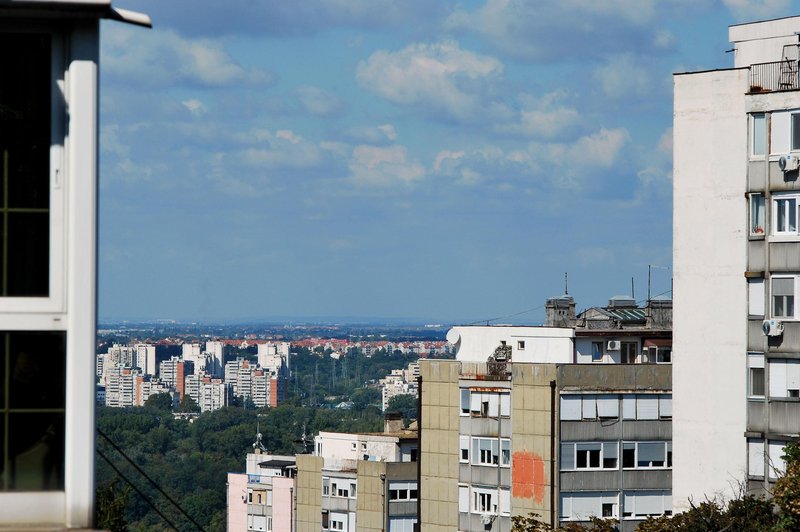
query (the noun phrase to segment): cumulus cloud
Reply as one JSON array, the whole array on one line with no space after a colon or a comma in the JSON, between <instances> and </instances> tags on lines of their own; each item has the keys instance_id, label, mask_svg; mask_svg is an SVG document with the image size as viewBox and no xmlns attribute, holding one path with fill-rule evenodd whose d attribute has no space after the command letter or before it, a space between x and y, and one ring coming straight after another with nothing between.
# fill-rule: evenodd
<instances>
[{"instance_id":1,"label":"cumulus cloud","mask_svg":"<svg viewBox=\"0 0 800 532\"><path fill-rule=\"evenodd\" d=\"M225 87L241 85L263 85L271 82L272 76L263 70L240 65L226 50L221 41L206 39L187 39L170 30L143 32L128 28L115 27L114 31L104 33L102 55L103 68L111 80L123 81L127 85L158 88L182 83L190 85L208 87Z\"/></svg>"},{"instance_id":2,"label":"cumulus cloud","mask_svg":"<svg viewBox=\"0 0 800 532\"><path fill-rule=\"evenodd\" d=\"M371 144L387 144L397 139L397 132L392 124L384 124L376 126L354 126L344 131L345 137L358 143Z\"/></svg>"},{"instance_id":3,"label":"cumulus cloud","mask_svg":"<svg viewBox=\"0 0 800 532\"><path fill-rule=\"evenodd\" d=\"M790 0L723 0L724 5L729 9L738 20L757 20L774 17L788 12L790 5Z\"/></svg>"},{"instance_id":4,"label":"cumulus cloud","mask_svg":"<svg viewBox=\"0 0 800 532\"><path fill-rule=\"evenodd\" d=\"M337 96L325 90L318 87L308 86L301 86L296 89L296 96L304 108L311 114L318 116L326 116L336 114L342 110L342 102Z\"/></svg>"},{"instance_id":5,"label":"cumulus cloud","mask_svg":"<svg viewBox=\"0 0 800 532\"><path fill-rule=\"evenodd\" d=\"M652 32L660 13L671 9L670 4L683 4L685 0L671 0L664 2L643 2L639 0L609 0L600 2L593 0L561 0L557 2L534 2L527 0L486 0L484 4L474 10L460 5L446 19L445 28L451 31L475 33L485 38L495 47L516 57L528 60L561 60L568 57L585 57L594 55L601 51L620 51L634 48L663 47L665 43L664 37L653 39Z\"/></svg>"},{"instance_id":6,"label":"cumulus cloud","mask_svg":"<svg viewBox=\"0 0 800 532\"><path fill-rule=\"evenodd\" d=\"M579 123L580 115L576 108L561 103L566 97L565 91L561 90L546 94L539 98L524 94L519 97L521 104L518 113L513 122L507 122L498 124L495 129L499 132L537 138L551 139L556 138L563 133L572 129Z\"/></svg>"},{"instance_id":7,"label":"cumulus cloud","mask_svg":"<svg viewBox=\"0 0 800 532\"><path fill-rule=\"evenodd\" d=\"M375 52L365 61L359 62L356 77L361 86L396 104L429 108L452 119L467 121L475 119L477 114L484 115L491 105L486 104L483 97L488 87L503 76L503 64L495 58L463 50L455 40L429 44L423 43L413 44L397 52L382 50Z\"/></svg>"},{"instance_id":8,"label":"cumulus cloud","mask_svg":"<svg viewBox=\"0 0 800 532\"><path fill-rule=\"evenodd\" d=\"M651 93L652 83L649 70L643 62L630 53L615 55L609 58L600 66L594 70L594 76L599 83L602 90L608 97L617 99L626 97L647 95Z\"/></svg>"},{"instance_id":9,"label":"cumulus cloud","mask_svg":"<svg viewBox=\"0 0 800 532\"><path fill-rule=\"evenodd\" d=\"M366 145L359 145L354 148L350 162L351 180L354 184L370 186L386 186L398 184L409 184L421 180L425 175L425 170L423 166L409 159L405 146L395 145L388 147L381 147Z\"/></svg>"}]
</instances>

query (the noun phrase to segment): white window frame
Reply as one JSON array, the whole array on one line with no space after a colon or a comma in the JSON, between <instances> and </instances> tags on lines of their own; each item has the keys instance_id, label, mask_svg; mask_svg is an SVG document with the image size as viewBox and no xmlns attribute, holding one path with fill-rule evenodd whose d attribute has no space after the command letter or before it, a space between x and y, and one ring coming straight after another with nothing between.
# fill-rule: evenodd
<instances>
[{"instance_id":1,"label":"white window frame","mask_svg":"<svg viewBox=\"0 0 800 532\"><path fill-rule=\"evenodd\" d=\"M472 465L496 467L498 466L505 467L510 467L510 439L504 438L476 437L472 437L470 457ZM507 454L503 451L508 451Z\"/></svg>"},{"instance_id":2,"label":"white window frame","mask_svg":"<svg viewBox=\"0 0 800 532\"><path fill-rule=\"evenodd\" d=\"M792 359L782 359L772 358L768 360L769 366L768 370L769 376L768 391L770 398L796 398L800 397L800 360Z\"/></svg>"},{"instance_id":3,"label":"white window frame","mask_svg":"<svg viewBox=\"0 0 800 532\"><path fill-rule=\"evenodd\" d=\"M798 292L800 289L800 278L795 274L775 274L770 277L770 317L791 321L800 318L798 315ZM789 297L789 295L782 295L778 296L774 295L774 282L777 280L784 280L786 279L791 280L793 284L792 289L791 300L785 300L786 309L781 312L776 311L776 297Z\"/></svg>"},{"instance_id":4,"label":"white window frame","mask_svg":"<svg viewBox=\"0 0 800 532\"><path fill-rule=\"evenodd\" d=\"M615 441L605 442L565 442L561 444L560 467L560 471L618 470L620 461L619 446L619 442ZM593 451L598 452L598 465L593 467L588 454L585 461L586 466L578 467L578 456L582 453L588 453ZM613 466L607 466L606 461L614 458L615 462ZM567 460L563 460L566 455Z\"/></svg>"},{"instance_id":5,"label":"white window frame","mask_svg":"<svg viewBox=\"0 0 800 532\"><path fill-rule=\"evenodd\" d=\"M766 144L766 113L752 113L750 121L750 132L751 136L750 143L750 158L755 160L762 159L766 156L767 147ZM761 128L757 127L760 123Z\"/></svg>"},{"instance_id":6,"label":"white window frame","mask_svg":"<svg viewBox=\"0 0 800 532\"><path fill-rule=\"evenodd\" d=\"M389 501L416 501L418 498L418 483L415 481L389 481Z\"/></svg>"},{"instance_id":7,"label":"white window frame","mask_svg":"<svg viewBox=\"0 0 800 532\"><path fill-rule=\"evenodd\" d=\"M784 473L786 469L786 464L783 458L784 451L783 448L790 442L775 440L769 440L767 445L769 478L772 480L776 479Z\"/></svg>"},{"instance_id":8,"label":"white window frame","mask_svg":"<svg viewBox=\"0 0 800 532\"><path fill-rule=\"evenodd\" d=\"M619 519L619 492L602 492L598 491L584 492L565 492L560 493L560 519L563 521L585 521L593 516L603 518L603 507L610 504L611 508L610 515L605 517ZM579 513L578 507L586 508L593 506L591 511L583 513ZM579 505L578 500L583 500Z\"/></svg>"},{"instance_id":9,"label":"white window frame","mask_svg":"<svg viewBox=\"0 0 800 532\"><path fill-rule=\"evenodd\" d=\"M459 438L459 463L469 463L470 459L470 436L460 435Z\"/></svg>"},{"instance_id":10,"label":"white window frame","mask_svg":"<svg viewBox=\"0 0 800 532\"><path fill-rule=\"evenodd\" d=\"M632 490L623 492L623 520L628 520L643 519L649 516L656 517L663 515L672 515L672 495L670 490ZM647 497L651 498L658 497L661 499L661 512L645 512L642 510L638 510L636 501L637 495L642 498Z\"/></svg>"},{"instance_id":11,"label":"white window frame","mask_svg":"<svg viewBox=\"0 0 800 532\"><path fill-rule=\"evenodd\" d=\"M765 443L764 439L748 439L747 443L748 447L748 475L752 477L758 477L763 478L765 471Z\"/></svg>"},{"instance_id":12,"label":"white window frame","mask_svg":"<svg viewBox=\"0 0 800 532\"><path fill-rule=\"evenodd\" d=\"M772 195L770 220L772 229L771 234L777 237L787 237L794 241L800 234L800 230L798 227L798 206L800 206L800 194L793 192L777 192ZM791 230L788 226L792 215L794 216L795 227ZM785 223L781 225L778 224L780 214L783 214Z\"/></svg>"},{"instance_id":13,"label":"white window frame","mask_svg":"<svg viewBox=\"0 0 800 532\"><path fill-rule=\"evenodd\" d=\"M765 304L766 284L764 278L751 278L747 280L748 286L748 314L752 316L759 316L763 317L765 314Z\"/></svg>"},{"instance_id":14,"label":"white window frame","mask_svg":"<svg viewBox=\"0 0 800 532\"><path fill-rule=\"evenodd\" d=\"M602 363L604 360L604 347L605 342L601 341L592 341L590 345L591 353L590 352L591 362L596 363Z\"/></svg>"},{"instance_id":15,"label":"white window frame","mask_svg":"<svg viewBox=\"0 0 800 532\"><path fill-rule=\"evenodd\" d=\"M764 353L747 352L747 359L748 372L747 379L747 393L748 398L764 399L768 388L768 384L766 380L765 367L765 358ZM761 387L762 393L758 394L754 392L754 383L756 378L760 378L761 382Z\"/></svg>"},{"instance_id":16,"label":"white window frame","mask_svg":"<svg viewBox=\"0 0 800 532\"><path fill-rule=\"evenodd\" d=\"M472 487L471 508L472 513L480 514L498 515L499 499L498 489L494 488Z\"/></svg>"},{"instance_id":17,"label":"white window frame","mask_svg":"<svg viewBox=\"0 0 800 532\"><path fill-rule=\"evenodd\" d=\"M621 447L622 466L624 470L667 470L672 469L672 461L671 457L672 449L672 441L623 441ZM641 445L663 445L663 465L641 465L639 460L640 448ZM624 458L626 447L633 445L634 449L634 466L625 466ZM652 461L648 464L651 464L659 461Z\"/></svg>"},{"instance_id":18,"label":"white window frame","mask_svg":"<svg viewBox=\"0 0 800 532\"><path fill-rule=\"evenodd\" d=\"M763 193L749 193L749 236L764 236L767 230L766 205L765 197Z\"/></svg>"}]
</instances>

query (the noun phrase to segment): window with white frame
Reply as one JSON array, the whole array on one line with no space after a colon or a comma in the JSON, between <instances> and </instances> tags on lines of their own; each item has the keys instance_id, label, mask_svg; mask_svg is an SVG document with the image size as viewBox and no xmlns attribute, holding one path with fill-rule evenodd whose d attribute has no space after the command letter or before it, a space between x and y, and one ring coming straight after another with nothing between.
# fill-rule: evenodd
<instances>
[{"instance_id":1,"label":"window with white frame","mask_svg":"<svg viewBox=\"0 0 800 532\"><path fill-rule=\"evenodd\" d=\"M468 513L470 505L469 502L469 486L461 484L458 486L459 502L459 512Z\"/></svg>"},{"instance_id":2,"label":"window with white frame","mask_svg":"<svg viewBox=\"0 0 800 532\"><path fill-rule=\"evenodd\" d=\"M615 394L565 394L560 396L560 418L562 421L571 420L580 420L613 419L619 417L619 396Z\"/></svg>"},{"instance_id":3,"label":"window with white frame","mask_svg":"<svg viewBox=\"0 0 800 532\"><path fill-rule=\"evenodd\" d=\"M800 113L795 112L791 114L791 147L792 151L800 150Z\"/></svg>"},{"instance_id":4,"label":"window with white frame","mask_svg":"<svg viewBox=\"0 0 800 532\"><path fill-rule=\"evenodd\" d=\"M623 468L628 469L660 469L672 467L672 443L668 441L650 442L622 442L622 452Z\"/></svg>"},{"instance_id":5,"label":"window with white frame","mask_svg":"<svg viewBox=\"0 0 800 532\"><path fill-rule=\"evenodd\" d=\"M332 497L351 498L356 496L355 490L356 486L355 482L345 479L330 479L330 493ZM323 491L324 489L324 483L323 485Z\"/></svg>"},{"instance_id":6,"label":"window with white frame","mask_svg":"<svg viewBox=\"0 0 800 532\"><path fill-rule=\"evenodd\" d=\"M472 513L493 514L498 514L498 502L499 504L498 490L493 488L473 487L472 490Z\"/></svg>"},{"instance_id":7,"label":"window with white frame","mask_svg":"<svg viewBox=\"0 0 800 532\"><path fill-rule=\"evenodd\" d=\"M747 280L748 284L748 314L752 316L765 316L765 284L763 278L752 278Z\"/></svg>"},{"instance_id":8,"label":"window with white frame","mask_svg":"<svg viewBox=\"0 0 800 532\"><path fill-rule=\"evenodd\" d=\"M330 512L329 523L329 530L340 531L348 530L348 514L341 512Z\"/></svg>"},{"instance_id":9,"label":"window with white frame","mask_svg":"<svg viewBox=\"0 0 800 532\"><path fill-rule=\"evenodd\" d=\"M525 344L526 344L524 340L521 340L517 341L517 349L520 350L525 350Z\"/></svg>"},{"instance_id":10,"label":"window with white frame","mask_svg":"<svg viewBox=\"0 0 800 532\"><path fill-rule=\"evenodd\" d=\"M617 492L562 492L560 508L561 510L561 520L570 521L586 521L593 517L601 517L618 518L619 496Z\"/></svg>"},{"instance_id":11,"label":"window with white frame","mask_svg":"<svg viewBox=\"0 0 800 532\"><path fill-rule=\"evenodd\" d=\"M466 388L462 388L460 391L460 397L461 415L466 415L466 416L470 415L471 410L470 409L470 396L471 398L470 390Z\"/></svg>"},{"instance_id":12,"label":"window with white frame","mask_svg":"<svg viewBox=\"0 0 800 532\"><path fill-rule=\"evenodd\" d=\"M510 466L510 440L504 438L499 440L496 438L472 437L472 463L475 465L495 465Z\"/></svg>"},{"instance_id":13,"label":"window with white frame","mask_svg":"<svg viewBox=\"0 0 800 532\"><path fill-rule=\"evenodd\" d=\"M329 496L330 494L330 479L327 477L322 477L322 495L325 496Z\"/></svg>"},{"instance_id":14,"label":"window with white frame","mask_svg":"<svg viewBox=\"0 0 800 532\"><path fill-rule=\"evenodd\" d=\"M790 359L769 359L769 393L770 397L779 398L795 398L800 397L800 360Z\"/></svg>"},{"instance_id":15,"label":"window with white frame","mask_svg":"<svg viewBox=\"0 0 800 532\"><path fill-rule=\"evenodd\" d=\"M763 157L766 153L766 117L764 113L756 113L751 115L751 122L752 126L751 131L751 156L758 157Z\"/></svg>"},{"instance_id":16,"label":"window with white frame","mask_svg":"<svg viewBox=\"0 0 800 532\"><path fill-rule=\"evenodd\" d=\"M793 275L773 275L770 280L771 286L772 317L777 318L791 319L796 316L795 304L796 300L797 276Z\"/></svg>"},{"instance_id":17,"label":"window with white frame","mask_svg":"<svg viewBox=\"0 0 800 532\"><path fill-rule=\"evenodd\" d=\"M618 469L618 442L567 442L561 444L561 449L560 459L562 471L594 469Z\"/></svg>"},{"instance_id":18,"label":"window with white frame","mask_svg":"<svg viewBox=\"0 0 800 532\"><path fill-rule=\"evenodd\" d=\"M763 353L747 353L748 377L748 397L763 398L765 395L766 384L765 373L765 358Z\"/></svg>"},{"instance_id":19,"label":"window with white frame","mask_svg":"<svg viewBox=\"0 0 800 532\"><path fill-rule=\"evenodd\" d=\"M764 439L748 439L747 443L748 447L748 473L750 476L763 477L765 469L765 454Z\"/></svg>"},{"instance_id":20,"label":"window with white frame","mask_svg":"<svg viewBox=\"0 0 800 532\"><path fill-rule=\"evenodd\" d=\"M784 453L784 448L788 442L782 441L770 440L768 443L768 459L769 479L775 479L781 476L785 472L786 466L785 461L783 457Z\"/></svg>"},{"instance_id":21,"label":"window with white frame","mask_svg":"<svg viewBox=\"0 0 800 532\"><path fill-rule=\"evenodd\" d=\"M636 490L634 491L625 491L623 497L623 517L640 519L651 516L672 515L672 500L671 491L667 490Z\"/></svg>"},{"instance_id":22,"label":"window with white frame","mask_svg":"<svg viewBox=\"0 0 800 532\"><path fill-rule=\"evenodd\" d=\"M416 517L406 516L400 517L389 517L389 525L388 532L414 532L414 525L418 522Z\"/></svg>"},{"instance_id":23,"label":"window with white frame","mask_svg":"<svg viewBox=\"0 0 800 532\"><path fill-rule=\"evenodd\" d=\"M470 415L476 417L506 417L510 416L510 393L506 392L493 392L463 389L461 391L461 411L462 415ZM469 410L465 411L466 403L465 405L466 396L465 392L469 393Z\"/></svg>"},{"instance_id":24,"label":"window with white frame","mask_svg":"<svg viewBox=\"0 0 800 532\"><path fill-rule=\"evenodd\" d=\"M462 435L459 437L460 447L459 461L463 463L469 463L469 436Z\"/></svg>"},{"instance_id":25,"label":"window with white frame","mask_svg":"<svg viewBox=\"0 0 800 532\"><path fill-rule=\"evenodd\" d=\"M389 483L389 501L406 501L417 500L418 496L418 486L416 481L407 481L399 482L393 481Z\"/></svg>"},{"instance_id":26,"label":"window with white frame","mask_svg":"<svg viewBox=\"0 0 800 532\"><path fill-rule=\"evenodd\" d=\"M797 218L798 200L799 195L795 193L775 193L772 197L772 234L779 236L783 235L788 236L798 236Z\"/></svg>"},{"instance_id":27,"label":"window with white frame","mask_svg":"<svg viewBox=\"0 0 800 532\"><path fill-rule=\"evenodd\" d=\"M750 216L749 231L750 235L759 236L764 236L766 229L766 217L765 198L762 193L751 193L749 199Z\"/></svg>"},{"instance_id":28,"label":"window with white frame","mask_svg":"<svg viewBox=\"0 0 800 532\"><path fill-rule=\"evenodd\" d=\"M672 398L671 394L622 394L623 412L623 419L630 420L645 420L668 419L672 417Z\"/></svg>"}]
</instances>

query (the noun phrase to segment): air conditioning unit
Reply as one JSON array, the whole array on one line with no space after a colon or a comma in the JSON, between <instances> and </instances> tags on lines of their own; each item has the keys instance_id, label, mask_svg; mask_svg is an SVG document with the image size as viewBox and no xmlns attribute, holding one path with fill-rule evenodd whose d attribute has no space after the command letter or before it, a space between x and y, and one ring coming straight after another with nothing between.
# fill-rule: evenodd
<instances>
[{"instance_id":1,"label":"air conditioning unit","mask_svg":"<svg viewBox=\"0 0 800 532\"><path fill-rule=\"evenodd\" d=\"M800 166L800 159L797 155L787 154L779 158L779 166L782 171L785 172L797 170Z\"/></svg>"},{"instance_id":2,"label":"air conditioning unit","mask_svg":"<svg viewBox=\"0 0 800 532\"><path fill-rule=\"evenodd\" d=\"M610 340L612 341L608 341L607 348L608 351L617 351L621 349L621 342L617 340Z\"/></svg>"},{"instance_id":3,"label":"air conditioning unit","mask_svg":"<svg viewBox=\"0 0 800 532\"><path fill-rule=\"evenodd\" d=\"M762 330L765 336L779 336L783 334L783 325L782 321L773 319L768 319L763 321L762 326Z\"/></svg>"},{"instance_id":4,"label":"air conditioning unit","mask_svg":"<svg viewBox=\"0 0 800 532\"><path fill-rule=\"evenodd\" d=\"M482 514L481 517L481 523L484 525L488 525L492 524L496 517L495 515L491 514Z\"/></svg>"}]
</instances>

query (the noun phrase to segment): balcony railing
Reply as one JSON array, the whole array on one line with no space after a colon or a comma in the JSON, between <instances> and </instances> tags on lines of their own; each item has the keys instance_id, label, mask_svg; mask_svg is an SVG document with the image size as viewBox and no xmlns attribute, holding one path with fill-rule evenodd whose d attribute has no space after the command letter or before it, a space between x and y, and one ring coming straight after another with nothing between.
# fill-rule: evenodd
<instances>
[{"instance_id":1,"label":"balcony railing","mask_svg":"<svg viewBox=\"0 0 800 532\"><path fill-rule=\"evenodd\" d=\"M800 90L800 81L798 78L798 61L789 59L781 61L755 64L750 66L749 93L758 93L784 91Z\"/></svg>"}]
</instances>

